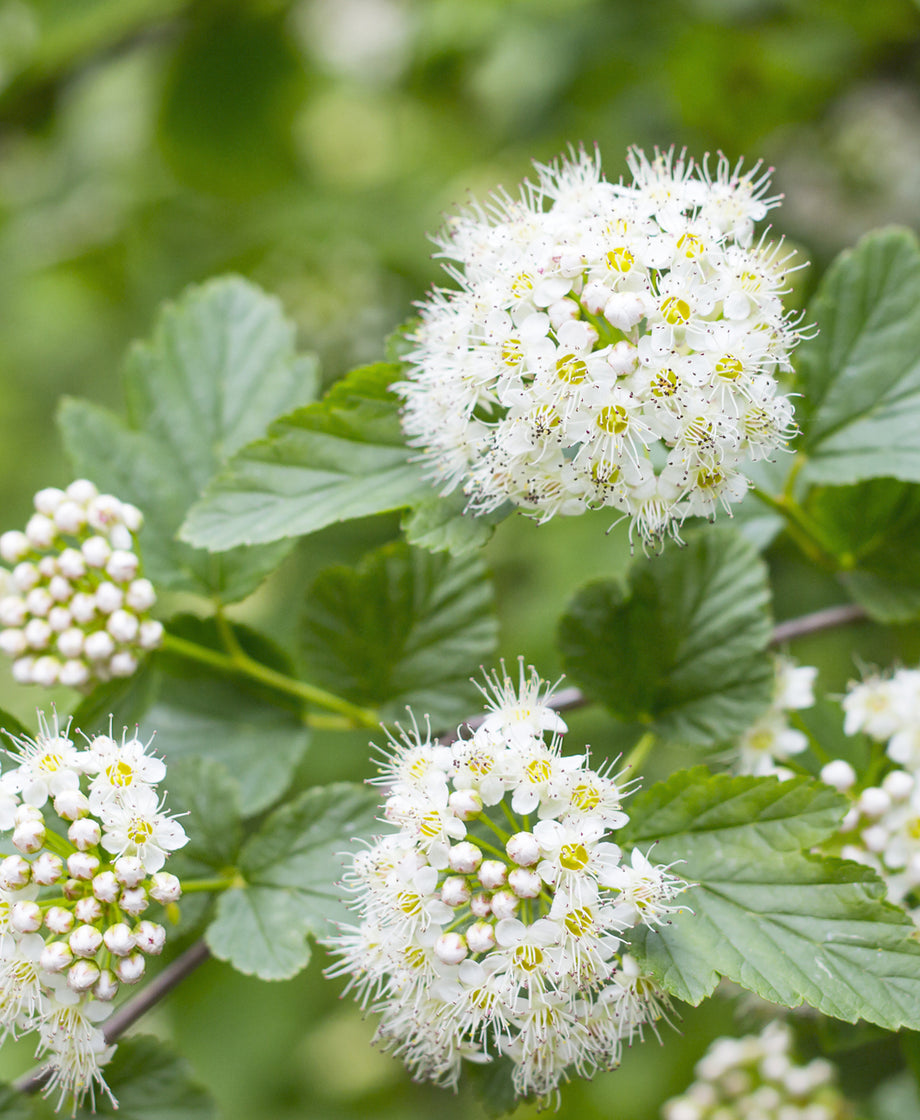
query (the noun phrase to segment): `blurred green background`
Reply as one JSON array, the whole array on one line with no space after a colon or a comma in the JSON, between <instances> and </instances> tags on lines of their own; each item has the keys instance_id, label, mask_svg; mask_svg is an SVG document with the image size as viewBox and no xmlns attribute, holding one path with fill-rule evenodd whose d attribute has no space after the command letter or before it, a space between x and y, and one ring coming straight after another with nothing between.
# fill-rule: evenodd
<instances>
[{"instance_id":1,"label":"blurred green background","mask_svg":"<svg viewBox=\"0 0 920 1120\"><path fill-rule=\"evenodd\" d=\"M517 184L534 159L551 159L571 143L599 144L608 177L619 177L628 144L675 146L775 164L775 186L787 196L773 223L814 263L798 276L794 300L802 304L830 257L869 228L889 221L920 225L920 9L907 0L305 0L0 0L0 494L4 528L23 525L34 489L69 480L52 420L60 394L79 394L119 407L119 359L132 338L149 332L156 306L190 283L224 271L242 272L279 296L331 381L356 364L379 357L384 338L438 276L425 235L469 195ZM282 987L245 980L219 964L208 965L143 1025L173 1038L217 1097L226 1118L479 1117L481 1107L466 1087L458 1097L410 1084L399 1064L367 1047L372 1026L322 978L318 958L304 976ZM552 643L554 620L575 587L589 577L621 571L630 558L623 533L604 536L610 518L596 515L540 527L516 518L501 526L488 550L497 583L504 654L524 653L548 676L559 670ZM653 1120L662 1101L687 1085L693 1063L716 1033L739 1029L737 1003L716 999L644 1045L632 1047L620 1072L565 1090L561 1117ZM322 564L348 560L397 532L395 519L326 530L299 550L253 609L285 637L291 599ZM841 592L779 548L772 555L779 618L841 599ZM304 781L361 777L366 771L364 736L315 742ZM887 632L866 624L852 635L863 659L916 661L920 648L916 627ZM840 690L853 672L853 644L826 637L799 645L800 660L820 662L824 687ZM847 1073L865 1088L890 1068L891 1045L882 1041L858 1052ZM615 743L608 722L588 711L573 718L573 742ZM4 669L0 699L26 718L35 699L11 688ZM22 1044L3 1050L6 1071L29 1064Z\"/></svg>"}]
</instances>

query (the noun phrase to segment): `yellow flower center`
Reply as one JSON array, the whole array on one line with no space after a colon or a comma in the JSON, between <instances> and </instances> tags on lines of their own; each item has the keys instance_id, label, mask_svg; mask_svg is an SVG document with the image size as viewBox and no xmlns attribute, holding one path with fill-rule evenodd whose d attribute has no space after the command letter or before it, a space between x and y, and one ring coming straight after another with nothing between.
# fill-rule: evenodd
<instances>
[{"instance_id":1,"label":"yellow flower center","mask_svg":"<svg viewBox=\"0 0 920 1120\"><path fill-rule=\"evenodd\" d=\"M619 405L602 408L596 418L596 425L603 431L609 434L621 435L626 431L629 425L629 415L626 409Z\"/></svg>"},{"instance_id":2,"label":"yellow flower center","mask_svg":"<svg viewBox=\"0 0 920 1120\"><path fill-rule=\"evenodd\" d=\"M564 923L569 932L576 937L582 937L593 928L593 920L589 910L585 908L581 908L570 912L565 918Z\"/></svg>"},{"instance_id":3,"label":"yellow flower center","mask_svg":"<svg viewBox=\"0 0 920 1120\"><path fill-rule=\"evenodd\" d=\"M560 853L560 865L565 869L571 871L578 871L583 869L589 862L589 855L584 845L580 844L567 844L562 846Z\"/></svg>"},{"instance_id":4,"label":"yellow flower center","mask_svg":"<svg viewBox=\"0 0 920 1120\"><path fill-rule=\"evenodd\" d=\"M682 325L688 323L690 316L690 307L687 301L678 297L672 296L666 298L662 303L661 308L661 312L666 322L672 325Z\"/></svg>"},{"instance_id":5,"label":"yellow flower center","mask_svg":"<svg viewBox=\"0 0 920 1120\"><path fill-rule=\"evenodd\" d=\"M111 785L123 788L132 784L134 773L133 768L127 763L120 759L119 761L107 767L105 773Z\"/></svg>"},{"instance_id":6,"label":"yellow flower center","mask_svg":"<svg viewBox=\"0 0 920 1120\"><path fill-rule=\"evenodd\" d=\"M600 791L595 787L590 785L579 785L572 791L571 800L572 804L577 808L583 811L590 811L597 807L600 803L601 799Z\"/></svg>"},{"instance_id":7,"label":"yellow flower center","mask_svg":"<svg viewBox=\"0 0 920 1120\"><path fill-rule=\"evenodd\" d=\"M557 376L562 380L570 384L580 384L586 379L588 371L584 361L569 353L558 359L556 365Z\"/></svg>"},{"instance_id":8,"label":"yellow flower center","mask_svg":"<svg viewBox=\"0 0 920 1120\"><path fill-rule=\"evenodd\" d=\"M147 842L153 834L153 826L151 822L142 818L134 818L127 830L128 837L135 845L141 845Z\"/></svg>"},{"instance_id":9,"label":"yellow flower center","mask_svg":"<svg viewBox=\"0 0 920 1120\"><path fill-rule=\"evenodd\" d=\"M543 962L544 956L543 952L539 947L530 945L518 945L514 951L514 959L517 966L527 971L533 971Z\"/></svg>"},{"instance_id":10,"label":"yellow flower center","mask_svg":"<svg viewBox=\"0 0 920 1120\"><path fill-rule=\"evenodd\" d=\"M634 263L634 256L626 247L618 247L609 251L606 255L606 261L608 268L612 271L623 273L628 272Z\"/></svg>"},{"instance_id":11,"label":"yellow flower center","mask_svg":"<svg viewBox=\"0 0 920 1120\"><path fill-rule=\"evenodd\" d=\"M730 354L726 354L716 363L715 370L717 375L729 380L734 380L741 376L743 369L743 365L741 361Z\"/></svg>"},{"instance_id":12,"label":"yellow flower center","mask_svg":"<svg viewBox=\"0 0 920 1120\"><path fill-rule=\"evenodd\" d=\"M552 771L550 763L544 759L538 759L529 763L526 768L528 779L535 784L539 784L547 781L551 778Z\"/></svg>"},{"instance_id":13,"label":"yellow flower center","mask_svg":"<svg viewBox=\"0 0 920 1120\"><path fill-rule=\"evenodd\" d=\"M702 240L698 235L688 232L680 236L677 242L677 248L683 250L687 258L692 259L701 256L704 250L704 245Z\"/></svg>"},{"instance_id":14,"label":"yellow flower center","mask_svg":"<svg viewBox=\"0 0 920 1120\"><path fill-rule=\"evenodd\" d=\"M675 394L679 386L679 380L676 374L672 369L667 368L659 371L652 380L651 385L651 391L653 396L660 398L669 398Z\"/></svg>"}]
</instances>

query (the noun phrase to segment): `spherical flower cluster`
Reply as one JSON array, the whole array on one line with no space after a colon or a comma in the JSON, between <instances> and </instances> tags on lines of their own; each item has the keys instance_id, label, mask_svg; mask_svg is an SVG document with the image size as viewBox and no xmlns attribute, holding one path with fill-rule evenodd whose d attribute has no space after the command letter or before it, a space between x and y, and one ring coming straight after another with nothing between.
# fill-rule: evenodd
<instances>
[{"instance_id":1,"label":"spherical flower cluster","mask_svg":"<svg viewBox=\"0 0 920 1120\"><path fill-rule=\"evenodd\" d=\"M632 926L664 923L685 883L637 849L627 854L607 837L628 822L620 803L626 789L607 773L589 768L587 755L563 756L560 736L566 729L533 669L528 677L522 666L518 687L505 676L491 678L485 689L489 713L477 728L448 747L417 728L391 741L378 781L387 791L383 818L397 829L356 854L345 881L361 919L329 942L341 959L329 975L348 975L361 1001L383 1016L375 1040L404 1059L416 1078L456 1086L463 1057L483 1063L503 1054L513 1059L516 1093L546 1098L571 1069L584 1076L617 1065L622 1043L666 1013L666 999L623 948L621 934Z\"/></svg>"},{"instance_id":2,"label":"spherical flower cluster","mask_svg":"<svg viewBox=\"0 0 920 1120\"><path fill-rule=\"evenodd\" d=\"M410 337L409 378L393 386L404 400L403 425L411 445L420 447L445 493L462 484L472 511L484 514L510 502L539 519L607 506L627 515L645 543L673 533L687 514L711 516L741 499L749 486L742 467L783 447L794 429L792 403L777 390L776 371L790 369L790 353L801 335L782 308L791 256L779 244L753 238L754 224L778 203L759 164L746 171L720 157L715 172L670 151L650 158L634 149L628 155L632 184L605 182L597 158L580 151L549 166L537 165L537 183L525 182L518 199L501 194L453 219L437 242L458 289L436 291L421 307L421 322Z\"/></svg>"},{"instance_id":3,"label":"spherical flower cluster","mask_svg":"<svg viewBox=\"0 0 920 1120\"><path fill-rule=\"evenodd\" d=\"M159 646L164 628L148 616L156 598L152 583L142 576L133 536L141 527L143 517L135 507L98 491L90 481L80 479L63 489L45 488L34 496L35 511L24 531L9 531L0 535L0 557L11 569L0 568L0 650L13 659L13 675L18 682L50 686L61 684L82 689L97 681L134 674L140 655Z\"/></svg>"},{"instance_id":4,"label":"spherical flower cluster","mask_svg":"<svg viewBox=\"0 0 920 1120\"><path fill-rule=\"evenodd\" d=\"M735 773L761 776L774 775L783 778L791 777L791 771L777 763L805 750L808 744L807 736L801 731L790 726L788 712L810 708L814 703L813 686L817 671L815 667L797 665L790 657L779 656L774 659L774 684L772 701L765 713L741 736L734 767Z\"/></svg>"},{"instance_id":5,"label":"spherical flower cluster","mask_svg":"<svg viewBox=\"0 0 920 1120\"><path fill-rule=\"evenodd\" d=\"M834 1067L824 1059L814 1059L806 1065L796 1064L791 1055L791 1033L785 1024L774 1020L757 1036L748 1036L740 1039L722 1038L715 1041L695 1067L696 1079L684 1095L667 1101L662 1110L663 1120L845 1120L851 1112L834 1084Z\"/></svg>"},{"instance_id":6,"label":"spherical flower cluster","mask_svg":"<svg viewBox=\"0 0 920 1120\"><path fill-rule=\"evenodd\" d=\"M165 906L176 901L182 892L178 878L162 869L169 853L187 843L181 824L164 813L157 785L165 775L165 764L136 738L96 735L78 746L55 717L49 725L41 715L36 739L15 739L14 765L0 775L0 829L17 853L0 860L0 1038L36 1030L39 1053L49 1063L48 1091L79 1101L98 1087L109 1092L100 1070L112 1053L98 1024L107 1016L120 986L136 984L144 974L147 957L163 951L165 927L145 916L151 902Z\"/></svg>"}]
</instances>

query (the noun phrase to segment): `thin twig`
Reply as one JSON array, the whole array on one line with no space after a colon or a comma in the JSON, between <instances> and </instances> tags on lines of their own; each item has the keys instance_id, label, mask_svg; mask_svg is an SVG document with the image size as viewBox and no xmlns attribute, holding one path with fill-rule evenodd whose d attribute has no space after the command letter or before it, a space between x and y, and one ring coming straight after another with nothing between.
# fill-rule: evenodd
<instances>
[{"instance_id":1,"label":"thin twig","mask_svg":"<svg viewBox=\"0 0 920 1120\"><path fill-rule=\"evenodd\" d=\"M780 645L786 642L832 628L867 619L867 612L858 604L845 604L824 609L780 623L775 627L771 641L772 645Z\"/></svg>"},{"instance_id":2,"label":"thin twig","mask_svg":"<svg viewBox=\"0 0 920 1120\"><path fill-rule=\"evenodd\" d=\"M135 996L124 1003L105 1023L102 1028L106 1043L113 1043L131 1026L170 992L183 980L210 957L209 949L203 939L196 942L172 962ZM28 1072L13 1084L17 1091L28 1094L38 1092L45 1084L50 1074L49 1066L45 1065Z\"/></svg>"}]
</instances>

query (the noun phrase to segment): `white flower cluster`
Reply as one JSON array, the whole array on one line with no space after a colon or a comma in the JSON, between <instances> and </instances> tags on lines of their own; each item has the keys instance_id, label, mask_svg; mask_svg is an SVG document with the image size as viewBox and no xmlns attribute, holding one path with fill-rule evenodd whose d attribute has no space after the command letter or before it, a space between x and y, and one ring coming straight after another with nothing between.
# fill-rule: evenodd
<instances>
[{"instance_id":1,"label":"white flower cluster","mask_svg":"<svg viewBox=\"0 0 920 1120\"><path fill-rule=\"evenodd\" d=\"M97 735L78 747L54 717L50 726L41 715L36 739L15 739L14 766L0 775L0 829L18 853L0 860L0 1038L36 1030L39 1054L47 1060L50 1075L46 1087L77 1103L100 1087L109 1092L100 1070L112 1053L98 1024L107 1016L121 984L136 984L144 974L147 956L163 951L165 927L142 916L152 901L167 906L182 894L178 878L162 869L168 854L188 840L180 824L162 811L161 795L155 787L165 776L165 764L135 738Z\"/></svg>"},{"instance_id":2,"label":"white flower cluster","mask_svg":"<svg viewBox=\"0 0 920 1120\"><path fill-rule=\"evenodd\" d=\"M684 1095L667 1101L662 1110L663 1120L845 1120L851 1112L834 1084L834 1067L824 1059L814 1059L806 1065L796 1064L791 1055L791 1033L785 1024L774 1020L757 1036L748 1036L740 1039L722 1038L715 1041L695 1067L696 1079Z\"/></svg>"},{"instance_id":3,"label":"white flower cluster","mask_svg":"<svg viewBox=\"0 0 920 1120\"><path fill-rule=\"evenodd\" d=\"M844 732L849 735L862 732L878 742L887 742L886 752L890 759L912 771L920 770L920 669L901 668L888 675L873 674L860 682L850 685L842 703L845 714Z\"/></svg>"},{"instance_id":4,"label":"white flower cluster","mask_svg":"<svg viewBox=\"0 0 920 1120\"><path fill-rule=\"evenodd\" d=\"M774 775L784 778L791 776L791 770L777 764L792 755L802 752L808 745L807 735L789 725L788 712L810 708L814 703L813 686L818 669L808 666L799 666L788 656L777 656L774 660L774 686L771 704L764 714L741 736L734 767L735 773L761 776Z\"/></svg>"},{"instance_id":5,"label":"white flower cluster","mask_svg":"<svg viewBox=\"0 0 920 1120\"><path fill-rule=\"evenodd\" d=\"M640 923L661 924L676 907L670 900L687 885L636 849L628 857L606 837L629 820L620 805L625 789L608 775L589 768L587 755L563 756L560 735L567 727L549 705L550 692L532 669L528 678L522 663L519 685L495 674L485 689L489 713L474 732L446 747L417 729L392 741L378 781L388 790L383 817L398 829L356 854L345 880L361 919L329 942L341 959L328 974L348 976L363 1005L383 1015L375 1040L401 1057L416 1077L455 1087L463 1057L483 1063L503 1054L513 1059L516 1093L547 1098L571 1068L584 1076L618 1065L622 1043L665 1014L667 1000L621 947L623 931Z\"/></svg>"},{"instance_id":6,"label":"white flower cluster","mask_svg":"<svg viewBox=\"0 0 920 1120\"><path fill-rule=\"evenodd\" d=\"M95 681L130 676L137 670L139 656L160 645L163 626L148 615L157 598L150 581L142 577L133 535L141 528L142 516L134 506L99 491L90 481L80 479L63 489L45 488L34 496L35 511L24 531L9 531L0 535L0 557L12 570L0 569L0 650L13 659L13 676L17 681L50 687L59 684L81 689Z\"/></svg>"},{"instance_id":7,"label":"white flower cluster","mask_svg":"<svg viewBox=\"0 0 920 1120\"><path fill-rule=\"evenodd\" d=\"M438 242L457 290L437 290L421 307L421 322L412 336L409 378L393 386L404 399L403 426L411 445L420 447L446 493L461 483L473 512L486 513L510 502L542 521L607 505L629 517L645 543L673 533L686 515L706 515L741 499L749 486L742 467L783 447L794 429L791 401L777 391L776 372L790 368L790 353L801 334L781 306L791 259L780 244L753 240L754 226L780 199L768 196L768 174L719 158L715 172L670 151L650 158L635 148L627 155L633 183L606 183L597 157L580 151L551 165L536 165L537 183L525 182L517 200L502 193L452 220Z\"/></svg>"}]
</instances>

